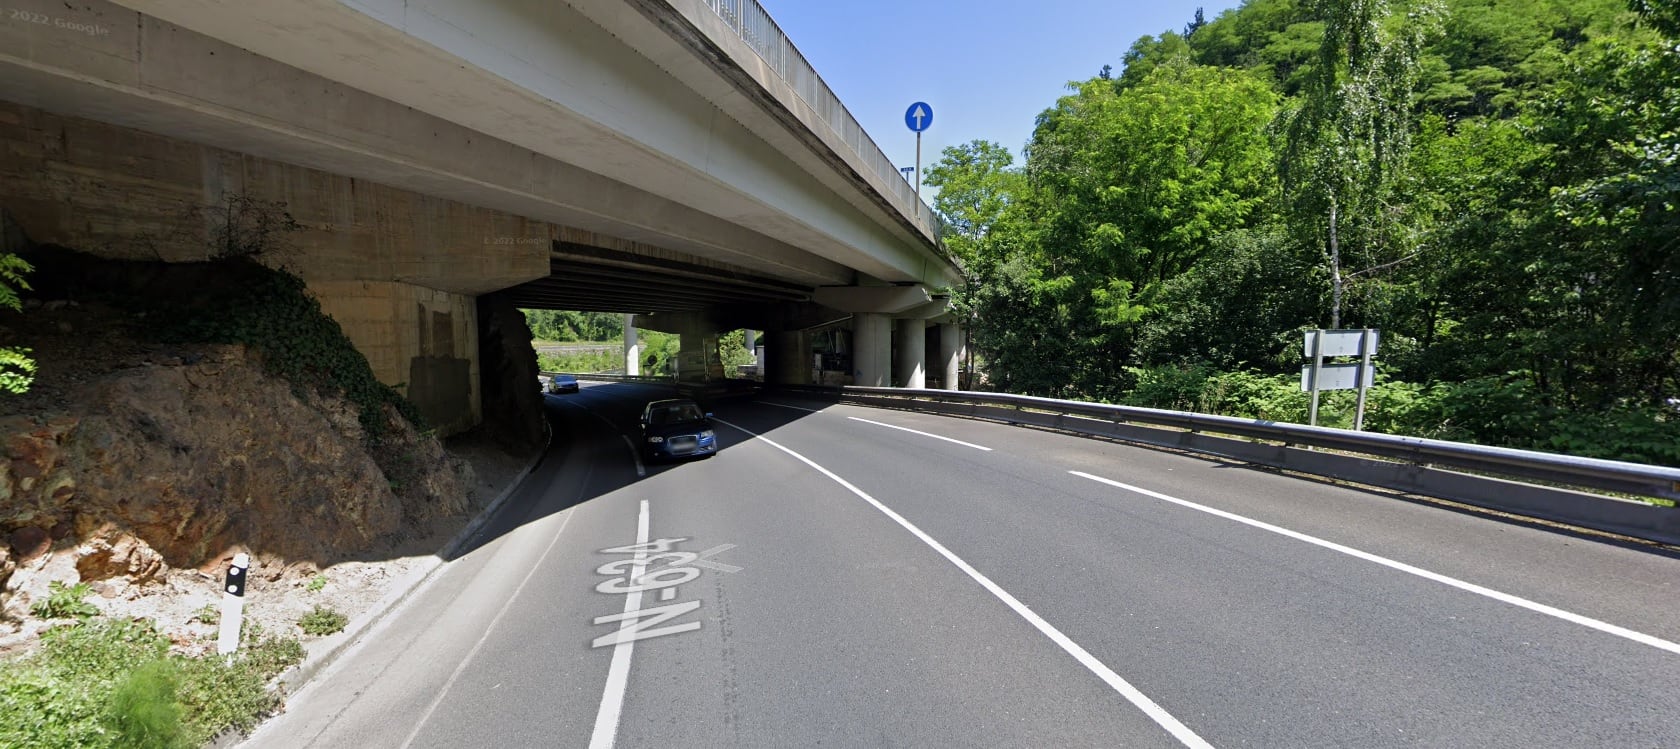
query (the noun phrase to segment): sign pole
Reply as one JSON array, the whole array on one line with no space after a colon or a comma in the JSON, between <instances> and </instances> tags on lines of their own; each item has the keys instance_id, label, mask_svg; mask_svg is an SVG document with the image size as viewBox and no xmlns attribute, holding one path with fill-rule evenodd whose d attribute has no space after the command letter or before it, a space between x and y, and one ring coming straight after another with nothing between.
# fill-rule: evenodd
<instances>
[{"instance_id":1,"label":"sign pole","mask_svg":"<svg viewBox=\"0 0 1680 749\"><path fill-rule=\"evenodd\" d=\"M920 170L921 156L921 143L922 139L921 132L917 130L916 135L916 166L915 193L919 201Z\"/></svg>"},{"instance_id":2,"label":"sign pole","mask_svg":"<svg viewBox=\"0 0 1680 749\"><path fill-rule=\"evenodd\" d=\"M1311 399L1309 417L1309 425L1316 426L1320 399L1319 380L1322 363L1322 354L1325 331L1321 329L1312 333L1313 339L1313 359L1310 380Z\"/></svg>"},{"instance_id":3,"label":"sign pole","mask_svg":"<svg viewBox=\"0 0 1680 749\"><path fill-rule=\"evenodd\" d=\"M1362 427L1365 408L1367 391L1370 385L1366 375L1367 369L1370 365L1374 334L1373 329L1363 329L1360 339L1361 362L1355 374L1357 389L1357 401L1354 431L1361 431Z\"/></svg>"}]
</instances>

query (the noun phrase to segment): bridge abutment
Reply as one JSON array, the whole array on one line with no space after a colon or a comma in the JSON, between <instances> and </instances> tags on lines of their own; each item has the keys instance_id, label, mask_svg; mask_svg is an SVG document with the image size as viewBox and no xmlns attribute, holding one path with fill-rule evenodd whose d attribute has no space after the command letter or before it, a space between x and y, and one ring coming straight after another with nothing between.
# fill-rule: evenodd
<instances>
[{"instance_id":1,"label":"bridge abutment","mask_svg":"<svg viewBox=\"0 0 1680 749\"><path fill-rule=\"evenodd\" d=\"M60 115L9 102L0 102L0 147L10 154L0 165L0 202L31 239L117 259L196 262L227 254L251 253L259 261L295 272L360 351L382 383L400 387L442 435L464 431L482 421L475 297L549 274L549 243L561 228L388 186L109 124Z\"/></svg>"}]
</instances>

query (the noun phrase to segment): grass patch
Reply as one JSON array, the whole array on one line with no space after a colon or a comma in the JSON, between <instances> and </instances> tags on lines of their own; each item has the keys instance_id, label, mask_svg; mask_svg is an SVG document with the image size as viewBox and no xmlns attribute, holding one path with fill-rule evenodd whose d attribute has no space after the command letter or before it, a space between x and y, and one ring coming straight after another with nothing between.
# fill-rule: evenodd
<instances>
[{"instance_id":1,"label":"grass patch","mask_svg":"<svg viewBox=\"0 0 1680 749\"><path fill-rule=\"evenodd\" d=\"M180 678L174 665L166 659L157 659L139 666L118 682L111 694L105 717L105 723L110 732L122 738L121 745L137 749L176 749L182 746L181 708L176 699Z\"/></svg>"},{"instance_id":2,"label":"grass patch","mask_svg":"<svg viewBox=\"0 0 1680 749\"><path fill-rule=\"evenodd\" d=\"M168 652L169 641L149 622L89 618L43 632L41 650L29 656L5 663L0 672L0 746L27 749L183 748L201 746L227 729L246 731L277 706L277 697L267 691L268 681L304 656L296 639L267 636L256 626L248 627L242 647L231 661L215 655L196 659Z\"/></svg>"},{"instance_id":3,"label":"grass patch","mask_svg":"<svg viewBox=\"0 0 1680 749\"><path fill-rule=\"evenodd\" d=\"M315 636L322 636L332 634L342 630L346 626L348 620L346 616L328 607L318 605L299 619L298 625L307 634Z\"/></svg>"},{"instance_id":4,"label":"grass patch","mask_svg":"<svg viewBox=\"0 0 1680 749\"><path fill-rule=\"evenodd\" d=\"M318 574L309 580L305 587L306 591L312 593L318 592L324 589L328 581L324 574Z\"/></svg>"}]
</instances>

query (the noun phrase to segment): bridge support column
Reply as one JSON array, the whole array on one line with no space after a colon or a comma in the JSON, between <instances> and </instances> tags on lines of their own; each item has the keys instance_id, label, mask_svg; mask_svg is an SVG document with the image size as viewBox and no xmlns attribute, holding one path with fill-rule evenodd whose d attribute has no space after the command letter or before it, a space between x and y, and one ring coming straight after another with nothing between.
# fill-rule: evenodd
<instances>
[{"instance_id":1,"label":"bridge support column","mask_svg":"<svg viewBox=\"0 0 1680 749\"><path fill-rule=\"evenodd\" d=\"M892 319L886 315L873 313L858 313L854 316L853 343L853 353L854 385L867 387L890 387Z\"/></svg>"},{"instance_id":2,"label":"bridge support column","mask_svg":"<svg viewBox=\"0 0 1680 749\"><path fill-rule=\"evenodd\" d=\"M960 367L963 344L962 331L959 325L948 323L938 325L940 342L939 354L943 372L945 390L960 390Z\"/></svg>"},{"instance_id":3,"label":"bridge support column","mask_svg":"<svg viewBox=\"0 0 1680 749\"><path fill-rule=\"evenodd\" d=\"M640 376L640 348L635 327L634 326L634 314L624 314L623 319L624 362L626 376Z\"/></svg>"},{"instance_id":4,"label":"bridge support column","mask_svg":"<svg viewBox=\"0 0 1680 749\"><path fill-rule=\"evenodd\" d=\"M921 319L903 319L897 321L899 336L899 355L897 363L897 381L901 387L913 389L923 389L927 386L925 381L926 363L926 322Z\"/></svg>"},{"instance_id":5,"label":"bridge support column","mask_svg":"<svg viewBox=\"0 0 1680 749\"><path fill-rule=\"evenodd\" d=\"M767 332L765 336L765 349L763 362L767 367L764 377L765 384L782 385L810 385L813 366L807 334L800 331Z\"/></svg>"},{"instance_id":6,"label":"bridge support column","mask_svg":"<svg viewBox=\"0 0 1680 749\"><path fill-rule=\"evenodd\" d=\"M690 328L679 333L679 347L676 378L683 381L707 380L707 358L704 351L704 334L697 329Z\"/></svg>"}]
</instances>

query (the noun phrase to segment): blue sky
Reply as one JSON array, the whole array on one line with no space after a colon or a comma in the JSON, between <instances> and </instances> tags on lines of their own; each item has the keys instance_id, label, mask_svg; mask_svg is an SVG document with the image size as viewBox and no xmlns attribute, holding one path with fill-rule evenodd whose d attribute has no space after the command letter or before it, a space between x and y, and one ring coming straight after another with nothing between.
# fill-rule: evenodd
<instances>
[{"instance_id":1,"label":"blue sky","mask_svg":"<svg viewBox=\"0 0 1680 749\"><path fill-rule=\"evenodd\" d=\"M851 0L847 2L818 2L811 0L759 0L885 153L902 167L914 164L915 137L904 124L905 110L915 101L926 101L936 113L931 128L923 134L923 168L937 160L942 147L984 138L1009 147L1020 163L1020 150L1030 136L1034 117L1066 93L1065 83L1094 76L1105 63L1119 70L1122 55L1138 37L1183 28L1201 6L1208 21L1240 0L1105 0L946 0Z\"/></svg>"}]
</instances>

